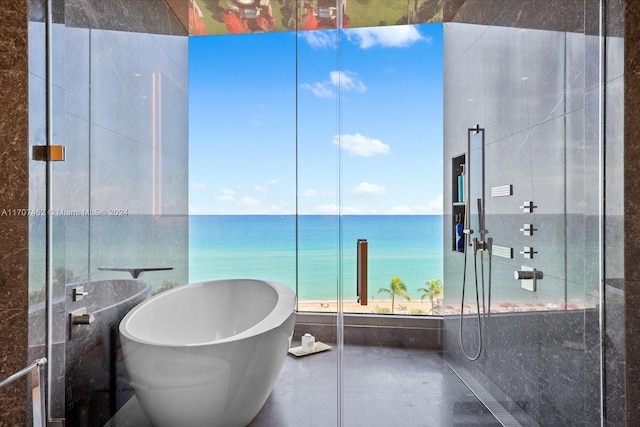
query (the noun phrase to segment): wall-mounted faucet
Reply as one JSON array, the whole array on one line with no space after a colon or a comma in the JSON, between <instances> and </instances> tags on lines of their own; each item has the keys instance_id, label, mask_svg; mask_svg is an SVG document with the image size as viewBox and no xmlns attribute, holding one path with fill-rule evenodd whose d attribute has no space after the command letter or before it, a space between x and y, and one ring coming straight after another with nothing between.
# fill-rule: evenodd
<instances>
[{"instance_id":1,"label":"wall-mounted faucet","mask_svg":"<svg viewBox=\"0 0 640 427\"><path fill-rule=\"evenodd\" d=\"M69 318L68 329L69 339L72 339L73 335L73 329L74 325L88 325L94 322L95 318L93 314L88 314L86 307L82 307L69 313Z\"/></svg>"},{"instance_id":2,"label":"wall-mounted faucet","mask_svg":"<svg viewBox=\"0 0 640 427\"><path fill-rule=\"evenodd\" d=\"M86 324L92 324L95 319L93 315L87 313L86 307L82 307L82 308L72 311L70 315L71 324L75 325Z\"/></svg>"},{"instance_id":3,"label":"wall-mounted faucet","mask_svg":"<svg viewBox=\"0 0 640 427\"><path fill-rule=\"evenodd\" d=\"M136 279L140 277L144 272L153 271L160 271L173 270L173 267L162 267L140 268L118 267L99 267L98 270L101 271L116 271L127 272L131 274L132 278Z\"/></svg>"}]
</instances>

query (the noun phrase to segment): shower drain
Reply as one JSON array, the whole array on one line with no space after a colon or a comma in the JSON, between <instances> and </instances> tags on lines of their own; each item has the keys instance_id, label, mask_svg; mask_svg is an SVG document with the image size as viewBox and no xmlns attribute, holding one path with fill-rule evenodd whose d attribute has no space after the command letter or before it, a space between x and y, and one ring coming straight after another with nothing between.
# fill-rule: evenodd
<instances>
[{"instance_id":1,"label":"shower drain","mask_svg":"<svg viewBox=\"0 0 640 427\"><path fill-rule=\"evenodd\" d=\"M520 406L513 402L505 395L504 398L504 404L497 399L477 380L471 374L468 370L449 358L442 356L444 361L448 366L496 419L503 427L520 427L524 426L539 427L539 424L524 411ZM505 408L506 405L509 409Z\"/></svg>"}]
</instances>

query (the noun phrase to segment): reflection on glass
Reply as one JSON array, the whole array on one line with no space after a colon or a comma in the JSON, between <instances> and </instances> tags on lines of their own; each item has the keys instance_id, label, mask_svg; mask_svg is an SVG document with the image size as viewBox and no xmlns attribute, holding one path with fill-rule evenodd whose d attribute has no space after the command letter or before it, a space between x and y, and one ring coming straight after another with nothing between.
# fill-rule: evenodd
<instances>
[{"instance_id":1,"label":"reflection on glass","mask_svg":"<svg viewBox=\"0 0 640 427\"><path fill-rule=\"evenodd\" d=\"M54 418L65 418L69 425L103 425L130 396L130 389L115 384L114 375L128 383L122 360L118 360L119 345L113 332L126 312L148 295L152 288L156 291L183 284L187 281L188 248L187 193L187 159L188 145L187 41L185 37L96 29L69 28L55 24L53 41L54 56L64 51L82 52L68 61L55 62L54 75L64 82L63 90L54 91L54 133L65 139L67 160L52 165L51 258L54 315L50 340L50 365L54 370L49 385L49 415ZM134 268L169 267L173 270L147 272L134 281L128 273L97 270L102 266ZM69 324L69 312L85 312L92 324ZM37 257L45 242L32 241L32 254ZM87 293L81 301L71 296L79 286ZM32 224L37 231L41 225Z\"/></svg>"},{"instance_id":2,"label":"reflection on glass","mask_svg":"<svg viewBox=\"0 0 640 427\"><path fill-rule=\"evenodd\" d=\"M189 0L189 29L191 35L240 34L291 31L301 31L370 27L382 25L416 24L442 22L442 8L437 6L435 0L423 2L341 0L228 0L224 1L198 0ZM323 37L319 33L313 37Z\"/></svg>"}]
</instances>

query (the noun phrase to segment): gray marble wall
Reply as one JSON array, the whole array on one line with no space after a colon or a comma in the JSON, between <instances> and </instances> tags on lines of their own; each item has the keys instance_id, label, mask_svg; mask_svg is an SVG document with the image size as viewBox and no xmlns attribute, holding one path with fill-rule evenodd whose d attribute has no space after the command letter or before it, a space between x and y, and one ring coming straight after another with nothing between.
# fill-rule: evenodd
<instances>
[{"instance_id":1,"label":"gray marble wall","mask_svg":"<svg viewBox=\"0 0 640 427\"><path fill-rule=\"evenodd\" d=\"M625 345L626 415L627 426L640 424L640 360L640 299L640 262L640 248L634 240L638 232L640 194L639 171L640 148L637 142L640 137L640 124L638 118L640 114L640 63L637 58L640 51L640 35L638 23L640 19L640 3L629 0L624 2L624 32L625 36L624 55L624 129L623 133L624 145L624 276L624 287Z\"/></svg>"},{"instance_id":2,"label":"gray marble wall","mask_svg":"<svg viewBox=\"0 0 640 427\"><path fill-rule=\"evenodd\" d=\"M611 425L634 425L640 423L640 414L637 407L637 398L629 393L629 387L637 382L637 376L624 372L629 360L625 349L628 340L630 345L637 345L638 336L625 326L625 306L629 300L625 297L626 291L625 277L633 277L628 275L627 267L633 268L636 263L625 263L625 255L628 245L625 238L625 223L630 220L625 211L628 198L626 186L637 181L636 177L629 179L626 175L626 159L629 154L627 144L635 145L635 142L626 138L625 133L627 127L625 111L634 109L625 99L625 92L631 88L625 74L625 63L628 59L626 51L629 40L625 28L625 21L636 26L639 21L637 16L628 18L623 15L624 9L628 9L631 2L620 0L608 0L604 11L606 16L607 49L605 67L606 76L604 137L605 141L605 168L606 174L604 186L605 197L603 231L605 239L604 254L604 271L605 275L603 320L604 324L602 345L604 360L604 406L607 422ZM595 133L596 121L590 125ZM595 84L592 89L595 95ZM634 408L635 413L628 411ZM637 117L637 109L633 114Z\"/></svg>"},{"instance_id":3,"label":"gray marble wall","mask_svg":"<svg viewBox=\"0 0 640 427\"><path fill-rule=\"evenodd\" d=\"M151 34L180 35L188 35L188 27L187 29L189 0L172 0L166 1L148 0L125 1L121 0L64 0L64 21L67 26L72 27L126 31L144 32Z\"/></svg>"},{"instance_id":4,"label":"gray marble wall","mask_svg":"<svg viewBox=\"0 0 640 427\"><path fill-rule=\"evenodd\" d=\"M451 159L466 151L467 128L478 124L485 129L485 189L486 226L496 245L513 248L515 258L492 257L491 307L500 312L482 320L483 352L478 361L469 362L460 351L459 317L453 313L445 318L445 351L474 374L488 390L494 388L505 392L525 423L532 419L543 425L592 425L600 423L600 362L602 348L606 362L606 420L613 426L624 420L624 357L622 245L622 140L621 105L623 42L619 28L612 28L607 39L607 106L606 151L600 144L600 86L598 18L597 2L576 2L569 13L555 2L520 1L508 4L493 2L479 14L472 13L479 2L469 1L456 4L450 17L457 22L473 22L477 24L448 23L445 27L445 224L452 223ZM459 307L463 281L467 290L466 303L475 298L475 275L469 265L465 282L463 254L452 252L447 241L445 257L445 304ZM534 267L545 272L536 292L525 291L512 275L523 266ZM468 353L473 353L479 343L476 319L466 315L461 335ZM600 337L600 274L604 273L607 305L601 308L607 320L602 347ZM513 196L491 197L491 187L513 185ZM526 223L533 223L537 229L533 236L524 236L520 229ZM518 208L528 199L538 207L528 215ZM519 252L531 245L537 252L532 259L525 259ZM609 19L617 19L621 13L611 1ZM488 290L488 258L483 254L485 281ZM600 158L606 158L606 176L599 173ZM600 258L600 244L605 245L605 258ZM517 304L516 308L504 308L507 303ZM598 216L603 206L607 216Z\"/></svg>"}]
</instances>

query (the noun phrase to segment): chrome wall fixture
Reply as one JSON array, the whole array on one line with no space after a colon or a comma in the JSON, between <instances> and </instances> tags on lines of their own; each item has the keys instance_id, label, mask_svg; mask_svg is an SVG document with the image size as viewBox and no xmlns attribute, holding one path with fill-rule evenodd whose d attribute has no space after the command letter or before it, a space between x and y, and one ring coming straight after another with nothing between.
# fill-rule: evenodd
<instances>
[{"instance_id":1,"label":"chrome wall fixture","mask_svg":"<svg viewBox=\"0 0 640 427\"><path fill-rule=\"evenodd\" d=\"M514 279L521 281L521 287L526 290L533 292L537 292L537 281L543 279L544 276L542 271L537 269L526 266L521 266L521 270L514 271Z\"/></svg>"},{"instance_id":2,"label":"chrome wall fixture","mask_svg":"<svg viewBox=\"0 0 640 427\"><path fill-rule=\"evenodd\" d=\"M526 236L533 236L535 231L537 231L533 224L524 224L522 229L521 227L520 230Z\"/></svg>"},{"instance_id":3,"label":"chrome wall fixture","mask_svg":"<svg viewBox=\"0 0 640 427\"><path fill-rule=\"evenodd\" d=\"M520 250L520 254L522 254L524 258L529 259L533 259L535 254L539 253L533 249L535 248L529 246L525 246L521 252Z\"/></svg>"},{"instance_id":4,"label":"chrome wall fixture","mask_svg":"<svg viewBox=\"0 0 640 427\"><path fill-rule=\"evenodd\" d=\"M514 248L501 246L494 244L491 245L492 255L498 256L504 258L512 259L513 257L513 249Z\"/></svg>"},{"instance_id":5,"label":"chrome wall fixture","mask_svg":"<svg viewBox=\"0 0 640 427\"><path fill-rule=\"evenodd\" d=\"M518 207L523 210L523 213L533 213L534 209L538 207L536 206L535 206L533 201L525 201L522 203L524 204Z\"/></svg>"},{"instance_id":6,"label":"chrome wall fixture","mask_svg":"<svg viewBox=\"0 0 640 427\"><path fill-rule=\"evenodd\" d=\"M33 427L47 427L46 401L46 397L44 385L45 383L45 367L47 363L47 358L41 358L36 360L30 365L15 373L0 382L0 387L3 387L31 373L31 385L32 405Z\"/></svg>"},{"instance_id":7,"label":"chrome wall fixture","mask_svg":"<svg viewBox=\"0 0 640 427\"><path fill-rule=\"evenodd\" d=\"M518 280L522 280L529 279L538 280L543 278L543 272L538 270L534 269L530 271L524 270L518 270L514 272L514 278Z\"/></svg>"},{"instance_id":8,"label":"chrome wall fixture","mask_svg":"<svg viewBox=\"0 0 640 427\"><path fill-rule=\"evenodd\" d=\"M513 194L513 185L509 184L508 185L496 186L492 187L491 190L491 198L500 197L512 196Z\"/></svg>"},{"instance_id":9,"label":"chrome wall fixture","mask_svg":"<svg viewBox=\"0 0 640 427\"><path fill-rule=\"evenodd\" d=\"M491 297L492 247L492 238L485 238L488 233L485 226L484 185L484 159L485 129L476 124L476 128L468 128L467 154L466 152L467 166L464 171L465 175L465 184L464 245L463 277L459 326L459 343L463 354L471 361L477 360L482 353L483 344L482 319L490 311ZM463 333L465 298L467 279L467 268L469 247L473 250L474 281L476 297L476 308L478 346L474 353L468 353L465 347ZM485 302L484 254L485 250L488 255L488 278L486 289L488 293L488 306ZM478 271L478 258L480 258L480 271ZM475 227L478 237L473 237Z\"/></svg>"},{"instance_id":10,"label":"chrome wall fixture","mask_svg":"<svg viewBox=\"0 0 640 427\"><path fill-rule=\"evenodd\" d=\"M173 270L173 267L146 267L142 268L138 267L132 268L134 267L98 267L98 271L110 271L127 272L131 274L132 278L136 279L140 277L144 272L157 271L164 271Z\"/></svg>"},{"instance_id":11,"label":"chrome wall fixture","mask_svg":"<svg viewBox=\"0 0 640 427\"><path fill-rule=\"evenodd\" d=\"M520 281L521 287L526 290L533 292L537 292L537 281L543 279L543 273L535 268L523 265L520 270L516 270L514 273L514 278ZM524 246L522 250L518 252L526 259L533 259L538 252L534 248L533 246ZM523 233L523 235L528 237L533 236L538 229L531 223L524 223L522 228L518 230ZM533 210L538 207L534 205L533 201L524 201L522 206L518 206L526 214L533 213Z\"/></svg>"},{"instance_id":12,"label":"chrome wall fixture","mask_svg":"<svg viewBox=\"0 0 640 427\"><path fill-rule=\"evenodd\" d=\"M68 324L68 338L69 340L73 339L74 326L79 325L89 325L93 323L95 319L94 315L88 313L87 307L82 307L70 312L68 316L69 317Z\"/></svg>"},{"instance_id":13,"label":"chrome wall fixture","mask_svg":"<svg viewBox=\"0 0 640 427\"><path fill-rule=\"evenodd\" d=\"M73 289L73 291L72 298L74 302L83 300L85 296L89 295L88 291L84 291L84 286L79 286Z\"/></svg>"}]
</instances>

